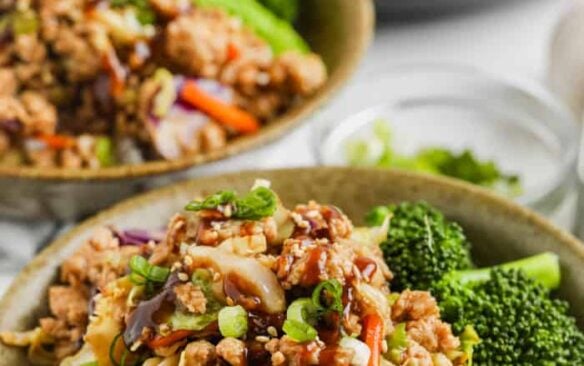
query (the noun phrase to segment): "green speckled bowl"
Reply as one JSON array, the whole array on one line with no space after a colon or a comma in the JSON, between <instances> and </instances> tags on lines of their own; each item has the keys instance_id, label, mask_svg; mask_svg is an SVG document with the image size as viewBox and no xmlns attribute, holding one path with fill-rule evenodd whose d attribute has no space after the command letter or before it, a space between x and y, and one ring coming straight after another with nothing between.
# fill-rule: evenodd
<instances>
[{"instance_id":1,"label":"green speckled bowl","mask_svg":"<svg viewBox=\"0 0 584 366\"><path fill-rule=\"evenodd\" d=\"M172 214L180 210L194 196L212 193L220 189L232 188L245 193L257 178L268 179L286 204L291 205L312 199L337 205L358 225L368 208L378 204L411 200L425 200L437 207L462 225L474 244L474 259L478 264L487 265L534 254L544 251L555 251L561 258L563 280L559 295L570 301L574 315L578 318L579 324L584 327L584 245L569 234L558 229L536 214L480 188L449 179L432 177L410 173L371 169L341 168L309 168L271 171L251 171L194 180L159 189L126 201L84 222L49 246L21 272L0 302L0 330L21 330L33 327L38 317L47 313L46 298L47 288L55 278L59 264L81 244L96 227L113 224L121 228L159 227L165 224ZM22 350L0 346L0 365L27 365L25 355Z\"/></svg>"}]
</instances>

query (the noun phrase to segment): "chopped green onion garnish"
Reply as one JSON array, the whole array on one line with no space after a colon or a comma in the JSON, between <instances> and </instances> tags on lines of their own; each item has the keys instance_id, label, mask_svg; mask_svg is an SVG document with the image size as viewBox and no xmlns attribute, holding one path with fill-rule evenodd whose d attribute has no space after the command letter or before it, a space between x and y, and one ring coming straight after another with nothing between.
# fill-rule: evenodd
<instances>
[{"instance_id":1,"label":"chopped green onion garnish","mask_svg":"<svg viewBox=\"0 0 584 366\"><path fill-rule=\"evenodd\" d=\"M184 209L188 211L197 211L211 209L215 209L220 206L231 204L234 206L230 216L237 219L252 220L256 220L273 215L277 207L277 197L273 191L268 188L260 186L252 190L245 197L237 198L235 192L231 191L220 191L202 201L191 201Z\"/></svg>"},{"instance_id":2,"label":"chopped green onion garnish","mask_svg":"<svg viewBox=\"0 0 584 366\"><path fill-rule=\"evenodd\" d=\"M97 138L96 141L95 150L96 156L102 167L110 166L115 164L115 158L113 148L112 140L108 137L103 136Z\"/></svg>"},{"instance_id":3,"label":"chopped green onion garnish","mask_svg":"<svg viewBox=\"0 0 584 366\"><path fill-rule=\"evenodd\" d=\"M202 201L191 201L185 208L185 210L190 211L195 211L215 209L220 206L228 204L234 202L236 198L236 195L234 191L229 190L227 191L220 191L206 198Z\"/></svg>"},{"instance_id":4,"label":"chopped green onion garnish","mask_svg":"<svg viewBox=\"0 0 584 366\"><path fill-rule=\"evenodd\" d=\"M296 342L307 342L316 339L318 333L315 328L310 325L310 324L290 319L287 319L284 323L282 328L285 333Z\"/></svg>"},{"instance_id":5,"label":"chopped green onion garnish","mask_svg":"<svg viewBox=\"0 0 584 366\"><path fill-rule=\"evenodd\" d=\"M219 330L224 337L240 338L246 334L248 329L248 315L245 309L241 305L225 307L219 311L218 320Z\"/></svg>"},{"instance_id":6,"label":"chopped green onion garnish","mask_svg":"<svg viewBox=\"0 0 584 366\"><path fill-rule=\"evenodd\" d=\"M149 281L161 283L165 283L170 273L170 269L163 267L156 266L149 263L145 258L141 256L136 255L131 258L129 265L132 271L130 275L130 280L134 283L139 285L144 283L139 282L141 276L143 282Z\"/></svg>"},{"instance_id":7,"label":"chopped green onion garnish","mask_svg":"<svg viewBox=\"0 0 584 366\"><path fill-rule=\"evenodd\" d=\"M167 114L177 99L177 93L173 74L165 68L158 68L154 74L153 79L159 86L159 90L153 101L153 108L152 112L156 117L161 118L167 115Z\"/></svg>"},{"instance_id":8,"label":"chopped green onion garnish","mask_svg":"<svg viewBox=\"0 0 584 366\"><path fill-rule=\"evenodd\" d=\"M318 315L318 309L310 298L301 298L296 300L288 307L286 315L288 319L311 324L314 324Z\"/></svg>"},{"instance_id":9,"label":"chopped green onion garnish","mask_svg":"<svg viewBox=\"0 0 584 366\"><path fill-rule=\"evenodd\" d=\"M176 312L172 314L169 322L173 330L188 330L199 331L205 329L208 325L217 320L217 313L208 313L200 315L196 315L186 314L180 312Z\"/></svg>"},{"instance_id":10,"label":"chopped green onion garnish","mask_svg":"<svg viewBox=\"0 0 584 366\"><path fill-rule=\"evenodd\" d=\"M406 323L398 323L395 328L394 331L388 339L388 349L387 356L390 361L397 363L401 360L401 356L404 350L407 348L408 344L406 329Z\"/></svg>"},{"instance_id":11,"label":"chopped green onion garnish","mask_svg":"<svg viewBox=\"0 0 584 366\"><path fill-rule=\"evenodd\" d=\"M245 196L235 201L235 210L234 217L242 219L256 220L273 215L276 210L277 204L277 198L274 192L268 188L264 187L257 187Z\"/></svg>"},{"instance_id":12,"label":"chopped green onion garnish","mask_svg":"<svg viewBox=\"0 0 584 366\"><path fill-rule=\"evenodd\" d=\"M124 347L124 351L121 358L120 362L117 361L115 357L115 353L116 347L120 338L124 334L120 333L115 336L110 344L108 353L110 361L114 366L125 366L125 358L127 357L127 353L128 351L122 339L122 343Z\"/></svg>"},{"instance_id":13,"label":"chopped green onion garnish","mask_svg":"<svg viewBox=\"0 0 584 366\"><path fill-rule=\"evenodd\" d=\"M343 310L342 298L343 288L340 282L336 279L332 279L319 283L312 293L312 300L315 306L320 310L328 310L333 311L342 312ZM322 299L324 298L327 304L328 305L323 304Z\"/></svg>"}]
</instances>

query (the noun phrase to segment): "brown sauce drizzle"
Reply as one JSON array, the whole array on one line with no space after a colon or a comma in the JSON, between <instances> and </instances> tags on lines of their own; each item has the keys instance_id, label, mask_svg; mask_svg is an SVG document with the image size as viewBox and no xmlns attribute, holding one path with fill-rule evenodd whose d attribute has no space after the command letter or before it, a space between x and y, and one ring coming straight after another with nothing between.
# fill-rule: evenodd
<instances>
[{"instance_id":1,"label":"brown sauce drizzle","mask_svg":"<svg viewBox=\"0 0 584 366\"><path fill-rule=\"evenodd\" d=\"M336 357L337 352L339 347L337 346L327 346L320 352L319 357L319 361L318 365L325 366L333 365L340 366L347 366L349 365L348 361L347 363L339 363L339 361Z\"/></svg>"},{"instance_id":2,"label":"brown sauce drizzle","mask_svg":"<svg viewBox=\"0 0 584 366\"><path fill-rule=\"evenodd\" d=\"M299 365L307 365L311 364L311 356L314 351L316 351L317 347L316 343L312 342L302 346L299 351L295 356L293 361L288 364Z\"/></svg>"},{"instance_id":3,"label":"brown sauce drizzle","mask_svg":"<svg viewBox=\"0 0 584 366\"><path fill-rule=\"evenodd\" d=\"M230 273L225 276L224 281L224 291L226 295L230 298L237 304L242 306L248 310L254 310L258 308L261 304L260 298L252 294L251 295L252 291L249 284L245 280L238 276L232 273Z\"/></svg>"},{"instance_id":4,"label":"brown sauce drizzle","mask_svg":"<svg viewBox=\"0 0 584 366\"><path fill-rule=\"evenodd\" d=\"M269 314L261 312L255 312L253 311L248 313L248 338L252 339L256 336L260 335L268 335L267 329L271 326L277 330L279 335L283 334L281 330L286 317L284 313L273 314Z\"/></svg>"},{"instance_id":5,"label":"brown sauce drizzle","mask_svg":"<svg viewBox=\"0 0 584 366\"><path fill-rule=\"evenodd\" d=\"M309 251L308 255L308 259L306 265L306 270L301 280L302 285L307 286L312 286L318 284L320 281L321 275L326 271L325 267L327 260L327 253L325 249L321 246L317 246Z\"/></svg>"},{"instance_id":6,"label":"brown sauce drizzle","mask_svg":"<svg viewBox=\"0 0 584 366\"><path fill-rule=\"evenodd\" d=\"M319 338L327 345L335 345L339 342L341 337L340 314L336 312L333 312L326 315L322 320L319 325L318 330Z\"/></svg>"},{"instance_id":7,"label":"brown sauce drizzle","mask_svg":"<svg viewBox=\"0 0 584 366\"><path fill-rule=\"evenodd\" d=\"M271 354L265 349L264 344L254 340L246 342L246 364L254 366L271 366Z\"/></svg>"},{"instance_id":8,"label":"brown sauce drizzle","mask_svg":"<svg viewBox=\"0 0 584 366\"><path fill-rule=\"evenodd\" d=\"M370 279L374 275L377 270L377 263L372 259L368 257L360 256L355 259L354 263L359 270L360 272L365 278Z\"/></svg>"}]
</instances>

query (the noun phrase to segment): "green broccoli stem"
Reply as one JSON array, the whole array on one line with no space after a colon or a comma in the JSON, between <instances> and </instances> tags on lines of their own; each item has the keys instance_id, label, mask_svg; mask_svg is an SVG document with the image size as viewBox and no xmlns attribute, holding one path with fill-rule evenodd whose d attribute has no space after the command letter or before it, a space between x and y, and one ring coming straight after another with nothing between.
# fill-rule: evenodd
<instances>
[{"instance_id":1,"label":"green broccoli stem","mask_svg":"<svg viewBox=\"0 0 584 366\"><path fill-rule=\"evenodd\" d=\"M559 259L556 254L549 252L544 253L499 265L498 266L471 270L455 271L449 275L454 280L462 284L487 281L490 277L491 270L494 268L500 268L508 270L520 270L528 277L538 282L548 289L552 290L558 288L560 284L561 277Z\"/></svg>"}]
</instances>

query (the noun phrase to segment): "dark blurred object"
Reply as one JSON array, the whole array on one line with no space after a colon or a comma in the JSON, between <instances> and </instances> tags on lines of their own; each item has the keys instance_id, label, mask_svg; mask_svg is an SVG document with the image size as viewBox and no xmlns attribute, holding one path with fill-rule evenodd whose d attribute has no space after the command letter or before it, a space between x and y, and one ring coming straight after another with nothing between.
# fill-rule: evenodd
<instances>
[{"instance_id":1,"label":"dark blurred object","mask_svg":"<svg viewBox=\"0 0 584 366\"><path fill-rule=\"evenodd\" d=\"M435 15L439 15L469 10L473 8L490 5L494 3L502 2L502 0L375 0L376 8L378 15L382 18L409 17L413 18L418 17L430 17Z\"/></svg>"}]
</instances>

